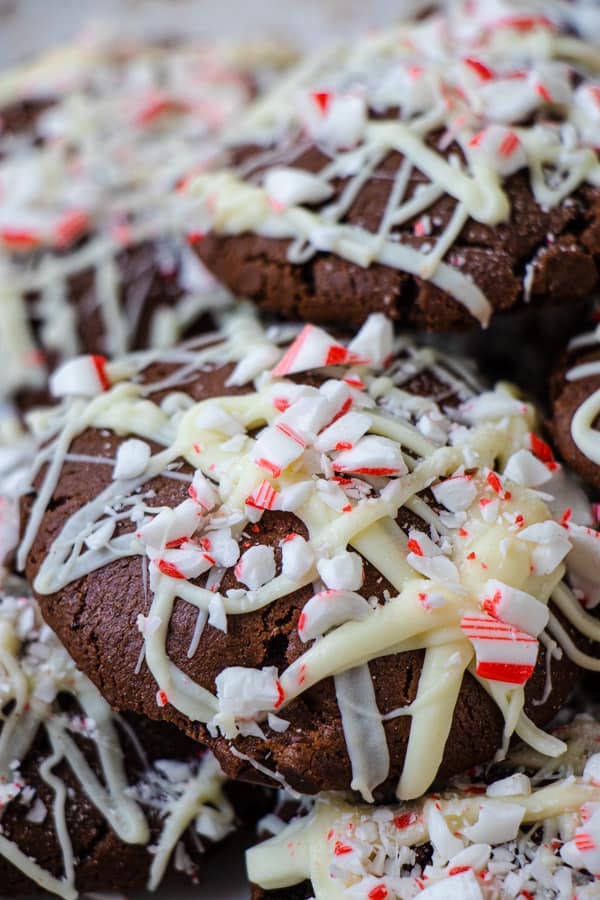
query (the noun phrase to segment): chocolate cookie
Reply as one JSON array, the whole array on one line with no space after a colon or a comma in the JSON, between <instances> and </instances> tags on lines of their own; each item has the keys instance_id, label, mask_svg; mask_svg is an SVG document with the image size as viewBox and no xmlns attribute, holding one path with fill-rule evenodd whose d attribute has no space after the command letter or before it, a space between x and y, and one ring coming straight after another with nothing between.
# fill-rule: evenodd
<instances>
[{"instance_id":1,"label":"chocolate cookie","mask_svg":"<svg viewBox=\"0 0 600 900\"><path fill-rule=\"evenodd\" d=\"M552 428L555 442L565 460L581 477L584 481L596 488L600 488L600 433L598 429L600 413L600 333L597 328L573 339L550 380L553 417Z\"/></svg>"},{"instance_id":2,"label":"chocolate cookie","mask_svg":"<svg viewBox=\"0 0 600 900\"><path fill-rule=\"evenodd\" d=\"M172 351L139 354L107 366L100 377L88 358L66 364L53 376L54 390L66 396L62 406L40 418L44 440L22 509L23 540L18 554L50 624L112 705L169 721L212 746L227 773L239 778L286 782L303 793L352 788L369 798L375 793L417 797L435 780L493 756L502 743L504 724L536 744L540 735L531 723L548 721L568 693L575 676L570 656L593 668L599 664L578 651L548 602L551 594L562 615L595 638L599 629L561 582L563 560L577 543L579 566L593 573L595 540L566 517L560 526L532 487L555 493L561 473L534 432L535 412L503 386L482 394L466 364L393 337L392 322L375 314L347 346L316 326L264 328L248 309L231 314L223 334L199 339ZM566 650L557 660L552 635Z\"/></svg>"},{"instance_id":3,"label":"chocolate cookie","mask_svg":"<svg viewBox=\"0 0 600 900\"><path fill-rule=\"evenodd\" d=\"M371 312L380 311L399 322L434 331L486 327L492 316L532 305L567 304L590 295L598 283L600 191L598 187L600 122L596 77L600 62L597 46L574 37L546 16L501 16L492 27L471 28L461 19L441 14L309 59L248 112L234 139L231 171L201 176L190 184L190 192L204 204L205 216L191 219L191 228L212 227L196 248L202 260L235 294L252 298L264 311L357 328Z\"/></svg>"},{"instance_id":4,"label":"chocolate cookie","mask_svg":"<svg viewBox=\"0 0 600 900\"><path fill-rule=\"evenodd\" d=\"M195 878L203 851L235 829L239 817L235 807L244 811L248 801L237 790L228 798L228 789L214 757L169 725L154 723L129 713L117 716L87 678L81 674L42 618L32 598L3 595L0 601L0 670L2 682L2 723L0 727L0 895L10 897L39 888L61 897L74 899L80 891L155 888L169 868ZM257 794L257 811L264 807L264 800Z\"/></svg>"},{"instance_id":5,"label":"chocolate cookie","mask_svg":"<svg viewBox=\"0 0 600 900\"><path fill-rule=\"evenodd\" d=\"M600 765L598 722L582 718L555 733L564 750L554 763L521 747L503 766L471 771L438 793L421 798L416 804L388 807L355 806L332 796L318 799L312 811L286 825L282 820L276 836L247 852L248 876L256 882L252 900L302 900L306 898L361 897L376 900L415 896L443 900L463 897L560 897L565 889L587 897L586 885L593 885L600 871L596 841L600 838L600 794L597 778Z\"/></svg>"},{"instance_id":6,"label":"chocolate cookie","mask_svg":"<svg viewBox=\"0 0 600 900\"><path fill-rule=\"evenodd\" d=\"M0 77L0 179L4 188L0 200L0 351L5 364L0 400L18 394L23 407L37 401L56 362L80 352L119 354L141 346L168 345L185 335L189 327L206 328L206 313L220 310L230 299L199 264L183 236L189 205L177 190L190 174L214 165L219 155L219 135L284 62L286 49L251 47L244 57L236 47L209 48L192 44L144 46L118 41L94 44L88 41L53 54L29 68Z\"/></svg>"}]
</instances>

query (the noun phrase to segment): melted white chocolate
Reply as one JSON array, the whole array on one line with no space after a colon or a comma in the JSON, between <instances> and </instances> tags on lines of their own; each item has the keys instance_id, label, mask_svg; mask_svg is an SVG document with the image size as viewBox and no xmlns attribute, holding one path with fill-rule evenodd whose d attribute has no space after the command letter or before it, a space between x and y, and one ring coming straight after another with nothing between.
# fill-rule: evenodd
<instances>
[{"instance_id":1,"label":"melted white chocolate","mask_svg":"<svg viewBox=\"0 0 600 900\"><path fill-rule=\"evenodd\" d=\"M457 380L456 363L399 337L387 368L363 362L321 368L318 352L341 359L349 350L307 325L272 372L258 363L253 390L192 403L184 390L193 372L233 362L232 382L247 358L248 335L261 358L276 359L290 340L291 329L262 331L253 313L243 309L230 317L224 335L161 354L144 354L113 365L112 378L134 373L158 358L174 367L164 383L141 385L135 377L86 403L75 399L50 416L56 436L40 453L38 467L51 460L33 506L18 559L24 565L74 436L90 426L157 441L164 448L144 460L144 472L129 480L117 479L66 521L42 561L34 584L38 593L52 593L123 556L146 555L149 559L150 610L139 621L146 662L157 683L157 698L233 740L239 732L263 737L275 714L284 718L287 705L326 677L334 676L355 785L367 799L389 773L390 759L381 718L368 677L368 662L381 657L423 648L426 659L414 703L383 716L410 715L412 722L408 751L397 794L404 799L420 796L436 776L465 670L478 677L505 717L505 747L514 731L538 749L556 756L562 745L536 728L524 713L524 689L537 657L537 635L549 618L544 608L564 573L563 558L572 550L568 532L555 523L539 492L498 475L507 463L523 483L517 460L527 459L543 482L553 473L522 448L542 443L531 433L535 413L503 387L479 396ZM260 610L312 583L315 593L297 624L318 638L283 672L232 667L218 676L217 697L174 665L166 651L166 639L176 599L194 606L205 621L226 632L228 616ZM272 507L292 509L308 531L308 542L289 536L301 555L277 572L271 547L259 545L240 557L239 543L247 526ZM173 468L182 458L196 470L188 499L174 509L148 507L143 485L158 474L178 477ZM368 603L360 595L360 582L347 582L349 567L367 560L392 586ZM275 372L312 352L325 383L319 388L302 386ZM368 429L366 435L318 454L314 447L327 445L328 402L344 407L334 418L335 428ZM597 637L597 626L565 587L561 587L561 609L580 631ZM440 399L416 396L403 388L417 373L434 372ZM403 505L422 516L424 529L407 535L394 522ZM391 325L376 315L355 340L379 354L366 338L375 332L391 339ZM552 633L578 662L588 662L552 620ZM220 592L223 572L233 565L242 588ZM135 528L112 538L112 523L130 518ZM152 393L170 385L174 399L153 403ZM360 451L360 462L342 479L343 461ZM284 451L294 456L277 470L282 435L287 436ZM429 486L441 497L438 508L423 500ZM489 617L488 612L505 592L507 607ZM98 546L89 537L109 530ZM445 406L458 391L461 406ZM209 572L204 586L196 581L202 571ZM321 424L308 425L308 418L321 415Z\"/></svg>"},{"instance_id":2,"label":"melted white chocolate","mask_svg":"<svg viewBox=\"0 0 600 900\"><path fill-rule=\"evenodd\" d=\"M168 760L149 765L140 747L139 771L143 773L136 784L131 782L125 770L121 723L90 681L78 670L58 640L43 622L33 599L3 595L0 604L0 668L3 712L0 733L0 817L10 803L23 805L23 816L39 824L50 814L62 855L64 874L58 879L4 835L0 835L0 854L40 887L67 900L77 897L76 864L66 818L67 788L53 770L60 762L67 762L83 792L101 814L114 834L124 843L147 845L151 836L144 807L156 806L164 820L151 863L148 887L153 890L160 882L179 841L195 819L208 816L213 832L198 827L197 833L217 839L233 827L235 814L223 792L225 780L214 758L208 752L198 764ZM20 772L21 761L26 760L40 729L44 731L52 751L39 765L39 773L55 795L52 810L47 810ZM101 770L100 779L73 737L77 732L93 743ZM74 697L80 710L75 713L63 713L57 703L58 694Z\"/></svg>"}]
</instances>

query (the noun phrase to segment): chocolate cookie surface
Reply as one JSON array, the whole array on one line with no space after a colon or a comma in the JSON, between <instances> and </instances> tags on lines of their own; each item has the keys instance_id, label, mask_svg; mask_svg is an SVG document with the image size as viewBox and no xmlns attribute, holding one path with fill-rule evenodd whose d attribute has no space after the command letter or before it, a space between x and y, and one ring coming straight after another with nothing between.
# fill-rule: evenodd
<instances>
[{"instance_id":1,"label":"chocolate cookie surface","mask_svg":"<svg viewBox=\"0 0 600 900\"><path fill-rule=\"evenodd\" d=\"M600 488L600 433L598 429L600 413L600 336L598 328L573 339L553 374L551 382L551 395L553 415L552 429L555 442L565 460L580 476L584 481L596 488Z\"/></svg>"},{"instance_id":2,"label":"chocolate cookie surface","mask_svg":"<svg viewBox=\"0 0 600 900\"><path fill-rule=\"evenodd\" d=\"M534 410L501 387L481 394L466 365L393 337L390 321L374 315L347 347L317 327L264 329L248 309L230 317L224 332L161 354L143 353L108 366L106 390L87 401L75 395L46 418L32 490L23 500L23 539L19 554L49 622L110 703L168 721L211 745L228 774L260 781L283 780L304 793L352 787L368 798L375 792L417 796L434 780L492 756L501 743L507 695L523 709L518 730L537 740L528 716L540 723L550 718L571 687L573 644L547 603L551 594L565 616L585 631L590 621L561 581L563 559L578 541L584 563L593 536L569 521L559 526L531 487L542 484L549 495L556 468L533 431ZM58 371L55 381L65 394L78 394L91 378L83 359ZM568 652L546 661L547 640L536 636L547 627ZM545 685L547 661L552 671L552 686Z\"/></svg>"},{"instance_id":3,"label":"chocolate cookie surface","mask_svg":"<svg viewBox=\"0 0 600 900\"><path fill-rule=\"evenodd\" d=\"M219 134L285 62L285 48L251 47L243 55L236 46L211 48L187 42L165 46L108 40L88 41L57 51L27 68L0 77L0 178L4 187L0 203L0 271L3 283L0 310L0 348L5 364L0 400L18 394L22 407L40 399L48 374L59 361L80 352L119 354L140 346L169 345L184 336L191 325L200 331L206 327L205 312L220 310L230 299L196 260L184 236L187 203L177 189L193 171L204 171L219 157Z\"/></svg>"},{"instance_id":4,"label":"chocolate cookie surface","mask_svg":"<svg viewBox=\"0 0 600 900\"><path fill-rule=\"evenodd\" d=\"M64 898L75 898L81 891L156 888L167 870L177 870L195 878L205 849L227 836L238 824L238 811L246 811L244 793L229 790L213 756L171 726L149 721L130 713L115 715L88 679L79 672L48 626L44 624L34 601L28 597L3 595L0 604L0 672L2 676L3 718L0 728L0 895L10 897L40 888ZM257 816L264 801L257 795L257 811Z\"/></svg>"},{"instance_id":5,"label":"chocolate cookie surface","mask_svg":"<svg viewBox=\"0 0 600 900\"><path fill-rule=\"evenodd\" d=\"M600 61L596 45L575 38L546 16L508 16L465 35L451 15L440 14L309 60L249 112L234 140L231 172L198 177L189 190L203 201L212 231L195 247L203 261L236 294L252 298L264 311L355 328L377 310L400 322L436 331L486 326L491 316L523 307L588 297L598 282L598 111L595 80Z\"/></svg>"}]
</instances>

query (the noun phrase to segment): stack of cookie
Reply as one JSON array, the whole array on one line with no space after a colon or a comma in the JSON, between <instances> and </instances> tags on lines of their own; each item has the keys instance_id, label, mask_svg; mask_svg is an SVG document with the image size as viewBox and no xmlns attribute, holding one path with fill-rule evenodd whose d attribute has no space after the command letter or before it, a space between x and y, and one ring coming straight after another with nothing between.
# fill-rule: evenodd
<instances>
[{"instance_id":1,"label":"stack of cookie","mask_svg":"<svg viewBox=\"0 0 600 900\"><path fill-rule=\"evenodd\" d=\"M186 341L160 317L130 340L135 352L108 358L92 348L52 366L48 389L55 402L26 413L35 457L20 485L20 541L10 565L26 577L42 613L99 705L208 749L168 807L172 811L157 842L149 883L168 860L194 862L182 835L190 821L205 822L207 804L220 802L225 777L285 792L263 826L276 834L248 853L248 869L256 900L543 897L593 897L600 868L600 770L594 709L572 692L587 672L600 671L600 535L594 491L599 486L600 340L596 331L570 340L566 329L588 328L600 262L600 52L584 30L594 22L579 6L470 2L311 57L288 71L222 134L211 169L180 172L161 203L202 263L238 300L214 305L214 331L186 319ZM85 888L84 849L66 852L63 764L78 775L80 756L46 724L50 742L39 770L53 804L55 837L63 859L49 881L10 835L4 852L14 870L51 890ZM553 366L553 425L546 424L546 396L535 397L518 359L532 355L537 378ZM10 694L1 739L29 749ZM113 774L104 769L80 784L94 807ZM447 351L465 330L483 365ZM27 668L28 647L0 661L8 673ZM146 797L137 784L153 781L151 758L126 797ZM218 795L197 787L206 764ZM118 815L122 846L134 841ZM174 299L156 286L159 308ZM32 323L31 306L19 302L23 320ZM265 794L258 791L252 809L264 808ZM36 250L35 272L49 256ZM485 380L492 361L500 381Z\"/></svg>"}]
</instances>

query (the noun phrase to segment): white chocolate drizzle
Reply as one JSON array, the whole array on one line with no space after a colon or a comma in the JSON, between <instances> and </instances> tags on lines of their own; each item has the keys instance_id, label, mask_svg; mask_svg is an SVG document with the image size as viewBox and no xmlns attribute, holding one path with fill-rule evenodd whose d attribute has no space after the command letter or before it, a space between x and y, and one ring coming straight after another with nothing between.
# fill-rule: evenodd
<instances>
[{"instance_id":1,"label":"white chocolate drizzle","mask_svg":"<svg viewBox=\"0 0 600 900\"><path fill-rule=\"evenodd\" d=\"M143 451L144 471L136 477L116 480L68 518L46 553L35 578L35 591L48 595L122 557L140 554L149 560L149 611L138 619L146 663L156 680L158 705L168 704L233 741L239 733L264 739L266 730L285 730L287 705L325 678L335 678L355 786L367 799L390 771L383 721L399 714L411 717L410 740L397 794L404 799L420 796L436 776L465 671L475 675L505 716L504 747L513 733L552 756L563 751L561 744L535 727L524 712L524 686L537 665L538 637L548 623L547 601L556 590L561 610L579 631L599 640L599 626L561 582L570 558L594 580L587 555L596 545L593 531L577 525L559 507L556 522L543 499L552 501L553 480L563 476L548 447L533 431L536 413L505 386L477 394L467 370L459 381L460 363L392 335L391 322L375 314L347 347L314 326L263 329L252 311L244 307L227 318L224 334L193 341L176 350L137 354L107 367L113 387L86 403L75 397L39 418L46 424L36 470L47 463L17 556L24 567L72 440L89 426L156 442L161 449L149 456ZM232 666L217 675L216 696L173 663L165 649L174 602L185 601L213 626L227 632L228 618L263 609L309 584L314 592L298 621L299 640L313 643L283 671ZM367 677L371 660L412 650L426 650L416 698L406 709L378 710ZM289 510L303 523L309 539L291 532L283 543L281 568L276 567L273 547L259 543L241 554L244 530L271 510ZM184 390L188 381L222 365L233 366L228 383L244 383L238 372L248 364L248 347L262 360L246 393L193 402ZM175 507L149 507L143 484L184 460L194 471L187 498ZM392 586L372 599L360 595L365 560ZM154 361L167 363L171 371L161 382L145 383L135 376ZM423 520L423 528L405 534L394 520L404 505ZM551 618L551 633L578 663L588 662ZM433 377L433 396L418 396L410 380ZM288 376L316 370L319 388L291 380ZM233 568L239 587L221 592L219 586L226 570ZM133 530L113 536L115 518L133 523ZM151 396L167 384L172 392L156 404ZM426 502L424 492L431 488L437 505Z\"/></svg>"},{"instance_id":2,"label":"white chocolate drizzle","mask_svg":"<svg viewBox=\"0 0 600 900\"><path fill-rule=\"evenodd\" d=\"M310 880L316 900L408 900L412 897L485 900L514 897L592 899L597 893L594 883L599 869L600 790L597 779L600 756L597 752L599 725L584 715L559 731L568 749L557 761L517 748L500 771L490 774L480 768L460 777L441 794L426 795L417 802L396 807L360 806L334 794L319 796L312 809L304 810L289 825L273 817L273 837L246 852L249 880L270 892Z\"/></svg>"},{"instance_id":3,"label":"white chocolate drizzle","mask_svg":"<svg viewBox=\"0 0 600 900\"><path fill-rule=\"evenodd\" d=\"M207 752L200 761L159 760L151 766L141 750L138 781L130 780L124 765L123 721L116 716L91 682L81 673L41 617L36 604L30 597L5 595L0 599L0 662L2 718L0 729L0 827L3 811L11 804L21 804L24 817L40 823L50 816L62 856L64 872L60 878L53 875L0 832L0 855L44 890L69 900L78 897L76 885L77 867L66 817L67 787L53 769L63 761L69 765L81 789L123 843L149 845L150 832L145 809L159 809L163 824L149 866L149 889L157 888L183 835L191 827L198 838L221 839L234 827L235 813L223 790L225 780L213 756ZM50 754L40 762L38 772L54 794L52 810L47 810L21 772L21 763L26 760L41 729L50 744ZM94 746L101 772L100 779L72 735L80 734ZM77 702L78 710L65 712L56 701L59 696L69 696Z\"/></svg>"},{"instance_id":4,"label":"white chocolate drizzle","mask_svg":"<svg viewBox=\"0 0 600 900\"><path fill-rule=\"evenodd\" d=\"M289 240L288 260L299 265L324 251L366 268L377 262L429 281L461 304L485 328L493 310L481 287L462 268L466 260L452 250L469 218L490 227L509 222L512 211L504 180L521 170L526 171L534 199L544 210L561 205L583 184L600 184L600 167L596 150L600 139L599 51L596 45L567 35L559 24L563 10L544 3L544 15L525 15L511 3L449 4L449 11L321 52L302 63L266 96L255 103L228 137L231 145L258 147L237 170L202 174L190 183L190 192L205 203L205 220L217 233L238 234L251 231L264 237ZM347 214L366 183L389 182L389 191L378 226L373 230L347 221ZM445 194L456 203L446 225L429 211ZM307 174L301 157L313 145L325 158L319 171ZM403 157L394 173L384 164L393 151ZM412 236L396 230L413 221Z\"/></svg>"}]
</instances>

